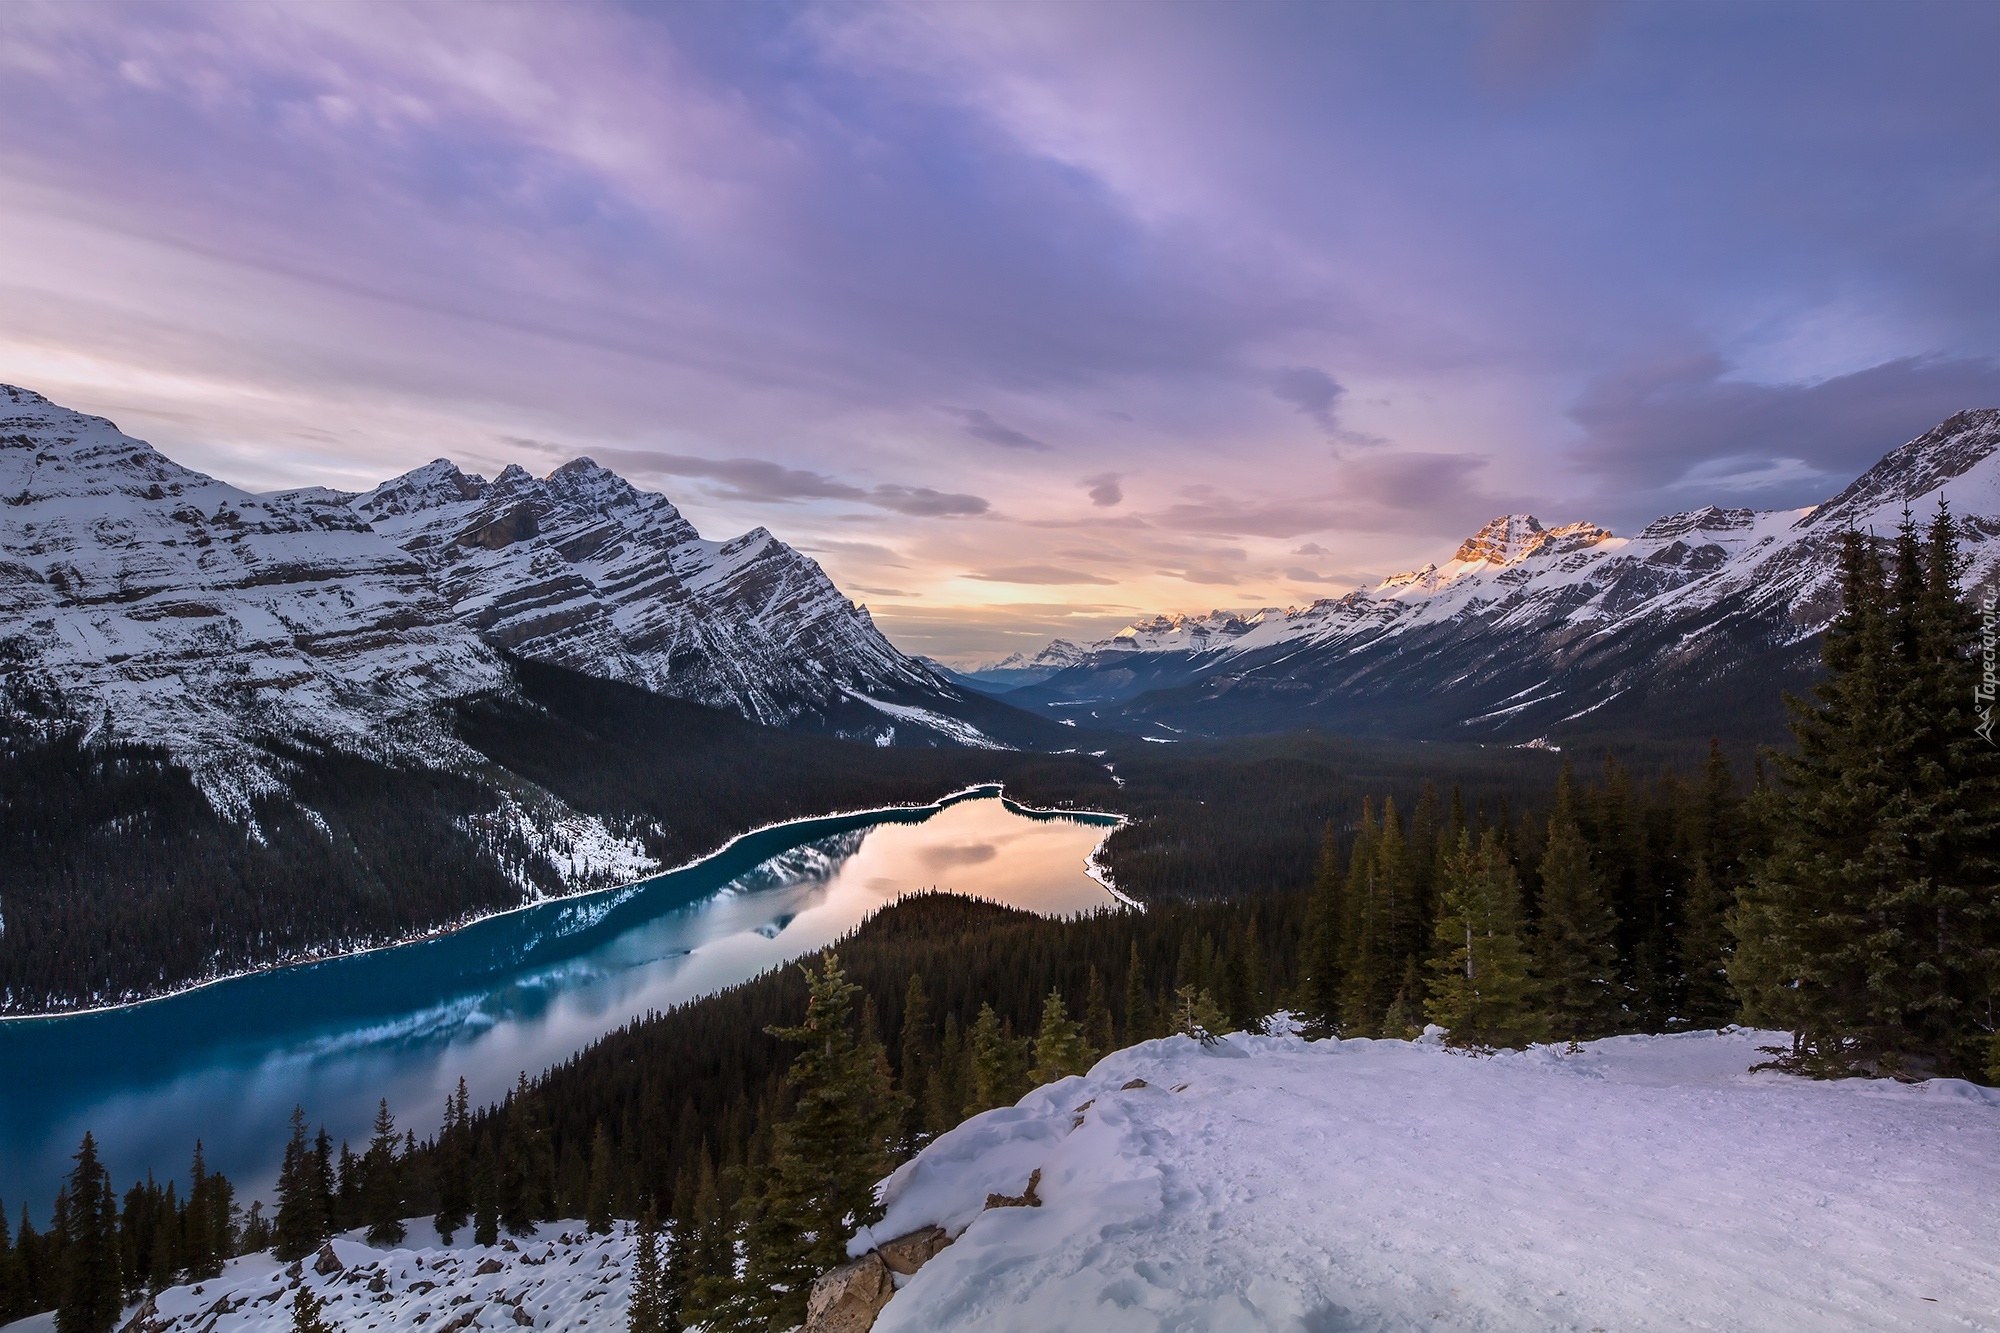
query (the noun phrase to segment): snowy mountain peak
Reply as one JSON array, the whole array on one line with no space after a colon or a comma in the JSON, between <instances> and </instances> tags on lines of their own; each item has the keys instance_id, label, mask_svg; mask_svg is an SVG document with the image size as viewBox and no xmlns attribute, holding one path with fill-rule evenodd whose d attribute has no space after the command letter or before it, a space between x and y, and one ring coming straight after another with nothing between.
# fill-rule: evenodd
<instances>
[{"instance_id":1,"label":"snowy mountain peak","mask_svg":"<svg viewBox=\"0 0 2000 1333\"><path fill-rule=\"evenodd\" d=\"M0 393L4 393L11 404L28 406L37 405L45 405L49 402L45 397L29 389L9 384L0 384Z\"/></svg>"},{"instance_id":2,"label":"snowy mountain peak","mask_svg":"<svg viewBox=\"0 0 2000 1333\"><path fill-rule=\"evenodd\" d=\"M383 483L352 501L355 509L371 519L412 513L480 498L488 487L482 476L464 474L452 460L440 458Z\"/></svg>"},{"instance_id":3,"label":"snowy mountain peak","mask_svg":"<svg viewBox=\"0 0 2000 1333\"><path fill-rule=\"evenodd\" d=\"M1458 547L1453 559L1463 563L1487 563L1504 565L1515 563L1534 547L1544 529L1533 515L1502 515L1490 521Z\"/></svg>"}]
</instances>

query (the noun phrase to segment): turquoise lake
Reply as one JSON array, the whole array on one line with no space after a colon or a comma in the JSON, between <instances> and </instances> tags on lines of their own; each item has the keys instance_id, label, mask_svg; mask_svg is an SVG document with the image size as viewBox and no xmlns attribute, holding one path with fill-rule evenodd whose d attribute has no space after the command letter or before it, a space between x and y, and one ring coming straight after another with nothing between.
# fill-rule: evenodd
<instances>
[{"instance_id":1,"label":"turquoise lake","mask_svg":"<svg viewBox=\"0 0 2000 1333\"><path fill-rule=\"evenodd\" d=\"M0 1194L15 1225L24 1199L43 1228L60 1177L86 1128L95 1134L119 1190L147 1174L183 1180L197 1135L211 1167L227 1172L244 1198L268 1193L294 1103L339 1140L364 1141L378 1098L387 1097L399 1124L425 1137L436 1129L446 1092L465 1076L475 1102L495 1100L523 1069L531 1076L637 1016L733 985L833 942L873 911L907 893L937 887L1058 916L1115 908L1119 900L1086 873L1086 861L1117 820L1111 816L1029 813L987 788L928 807L808 820L751 833L712 858L631 886L541 903L412 944L248 975L140 1005L61 1017L0 1021Z\"/></svg>"}]
</instances>

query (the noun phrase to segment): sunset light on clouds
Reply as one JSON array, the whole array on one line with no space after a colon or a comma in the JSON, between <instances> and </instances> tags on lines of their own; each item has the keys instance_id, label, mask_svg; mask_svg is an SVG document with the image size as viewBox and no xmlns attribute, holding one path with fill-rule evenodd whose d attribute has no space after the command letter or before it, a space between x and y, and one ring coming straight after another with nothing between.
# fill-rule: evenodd
<instances>
[{"instance_id":1,"label":"sunset light on clouds","mask_svg":"<svg viewBox=\"0 0 2000 1333\"><path fill-rule=\"evenodd\" d=\"M1887 449L1962 408L2000 404L2000 88L1990 75L2000 11L1985 7L1528 3L1501 5L10 5L0 61L0 377L112 420L189 465L256 491L315 484L358 491L440 455L488 475L513 462L540 474L582 453L668 496L711 538L762 525L816 558L906 651L966 662L1102 634L1152 612L1307 603L1434 559L1500 512L1631 529L1657 514L1708 503L1782 507L1824 500Z\"/></svg>"}]
</instances>

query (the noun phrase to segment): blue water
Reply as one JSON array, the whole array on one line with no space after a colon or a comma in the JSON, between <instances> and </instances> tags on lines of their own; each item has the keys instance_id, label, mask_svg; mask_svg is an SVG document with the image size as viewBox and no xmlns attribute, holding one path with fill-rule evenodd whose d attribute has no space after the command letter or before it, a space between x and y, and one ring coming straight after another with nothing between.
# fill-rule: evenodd
<instances>
[{"instance_id":1,"label":"blue water","mask_svg":"<svg viewBox=\"0 0 2000 1333\"><path fill-rule=\"evenodd\" d=\"M437 1126L445 1095L463 1075L477 1103L499 1097L523 1069L531 1076L635 1017L733 984L831 943L873 910L905 893L935 886L1065 916L1114 906L1112 895L1084 874L1084 863L1113 819L1027 814L988 791L920 809L802 821L749 835L709 860L632 886L538 905L395 948L245 976L145 1004L66 1017L0 1021L0 1194L16 1224L24 1197L42 1227L60 1178L85 1129L95 1134L119 1188L147 1174L184 1179L195 1138L202 1137L207 1163L235 1180L241 1197L268 1193L294 1103L339 1140L363 1141L379 1097L421 1138Z\"/></svg>"}]
</instances>

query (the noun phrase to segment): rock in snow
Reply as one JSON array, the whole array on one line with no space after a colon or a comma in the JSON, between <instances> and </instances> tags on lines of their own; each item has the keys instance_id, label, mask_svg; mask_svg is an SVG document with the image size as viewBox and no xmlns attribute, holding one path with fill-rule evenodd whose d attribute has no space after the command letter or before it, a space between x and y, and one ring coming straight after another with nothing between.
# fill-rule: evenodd
<instances>
[{"instance_id":1,"label":"rock in snow","mask_svg":"<svg viewBox=\"0 0 2000 1333\"><path fill-rule=\"evenodd\" d=\"M411 1243L385 1251L346 1237L329 1243L338 1266L312 1260L282 1266L266 1252L232 1261L220 1279L163 1290L127 1316L120 1327L130 1333L284 1333L291 1328L295 1292L304 1285L326 1302L322 1316L331 1327L344 1331L442 1330L597 1330L624 1333L635 1239L621 1223L610 1237L591 1237L577 1220L542 1225L532 1237L491 1246L441 1246L427 1219L410 1219ZM469 1243L470 1232L459 1232L456 1239Z\"/></svg>"},{"instance_id":2,"label":"rock in snow","mask_svg":"<svg viewBox=\"0 0 2000 1333\"><path fill-rule=\"evenodd\" d=\"M958 1238L903 1283L874 1324L877 1333L928 1330L1382 1329L1527 1330L2000 1328L2000 1092L1954 1081L1817 1083L1749 1069L1781 1034L1737 1031L1633 1037L1475 1058L1427 1041L1322 1041L1237 1035L1208 1050L1183 1037L1142 1044L947 1133L888 1179L881 1238L936 1223ZM1017 1195L1036 1170L1041 1207L987 1208L988 1194Z\"/></svg>"}]
</instances>

